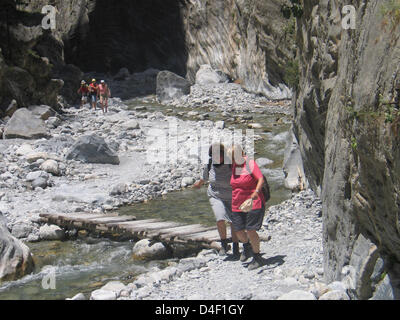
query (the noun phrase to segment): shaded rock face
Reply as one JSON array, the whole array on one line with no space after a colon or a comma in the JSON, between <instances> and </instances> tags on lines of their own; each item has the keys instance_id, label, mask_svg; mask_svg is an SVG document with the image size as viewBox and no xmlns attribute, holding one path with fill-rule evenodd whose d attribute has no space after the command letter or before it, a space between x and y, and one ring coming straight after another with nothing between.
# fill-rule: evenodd
<instances>
[{"instance_id":1,"label":"shaded rock face","mask_svg":"<svg viewBox=\"0 0 400 320\"><path fill-rule=\"evenodd\" d=\"M309 0L304 2L304 15L298 22L297 38L299 51L300 75L299 89L294 100L294 131L299 142L307 177L313 189L320 192L323 203L324 265L326 280L331 281L342 278L340 272L343 266L356 261L351 259L358 246L356 241L361 235L371 243L371 247L376 246L376 253L369 259L370 251L366 249L358 261L371 261L367 271L360 271L354 276L356 283L355 296L365 299L370 298L378 288L382 292L394 292L393 296L398 298L400 267L399 189L400 185L400 140L397 115L392 121L388 120L388 107L381 102L394 99L396 85L400 80L400 58L399 25L391 25L389 16L381 14L385 3L377 0L352 2L356 9L356 30L345 30L341 28L342 6L350 4L345 1L319 1ZM379 277L390 283L393 290L382 289L383 282L375 286L366 285L374 263L380 257L385 264Z\"/></svg>"},{"instance_id":2,"label":"shaded rock face","mask_svg":"<svg viewBox=\"0 0 400 320\"><path fill-rule=\"evenodd\" d=\"M75 160L80 161L86 163L92 163L109 164L118 165L120 162L118 157L109 147L106 143L103 138L95 135L88 136L83 136L74 144L69 152L66 156L66 160Z\"/></svg>"},{"instance_id":3,"label":"shaded rock face","mask_svg":"<svg viewBox=\"0 0 400 320\"><path fill-rule=\"evenodd\" d=\"M75 14L81 7L84 1L77 0L65 1L53 1L52 5L56 6L58 10L56 18L56 30L46 30L42 28L42 20L44 16L40 13L43 6L48 5L48 1L39 0L27 2L17 6L14 1L7 1L10 5L3 8L0 17L0 110L14 98L17 102L19 107L27 107L34 104L44 104L58 109L58 102L57 98L64 83L55 71L59 66L64 65L64 39L68 39L71 32L81 23L81 19Z\"/></svg>"},{"instance_id":4,"label":"shaded rock face","mask_svg":"<svg viewBox=\"0 0 400 320\"><path fill-rule=\"evenodd\" d=\"M88 19L87 23L76 29L74 34L67 41L65 54L66 60L78 66L85 71L96 71L116 73L123 67L128 68L131 73L144 71L150 67L162 70L168 70L184 76L186 72L186 57L185 42L180 7L182 1L174 0L147 0L137 1L123 0L112 2L105 0L98 0L94 1L81 1L87 3L87 15L84 13L84 20Z\"/></svg>"},{"instance_id":5,"label":"shaded rock face","mask_svg":"<svg viewBox=\"0 0 400 320\"><path fill-rule=\"evenodd\" d=\"M10 234L7 228L0 218L0 283L3 281L8 281L15 280L24 276L32 272L34 267L33 260L29 248Z\"/></svg>"}]
</instances>

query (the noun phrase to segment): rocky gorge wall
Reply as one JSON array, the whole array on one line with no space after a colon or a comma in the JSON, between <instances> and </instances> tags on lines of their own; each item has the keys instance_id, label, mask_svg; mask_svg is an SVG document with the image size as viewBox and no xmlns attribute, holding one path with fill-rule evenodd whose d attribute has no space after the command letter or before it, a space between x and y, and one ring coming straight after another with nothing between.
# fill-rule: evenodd
<instances>
[{"instance_id":1,"label":"rocky gorge wall","mask_svg":"<svg viewBox=\"0 0 400 320\"><path fill-rule=\"evenodd\" d=\"M304 16L298 20L297 40L300 70L299 88L294 99L294 131L299 143L308 180L313 189L320 193L323 204L324 260L325 276L327 281L347 279L356 298L366 299L384 292L389 296L398 298L400 267L399 191L400 183L399 114L394 104L386 104L399 96L395 89L400 81L400 27L396 17L397 11L387 10L390 1L326 1L304 0ZM353 5L356 10L356 29L342 29L342 8L346 5Z\"/></svg>"},{"instance_id":2,"label":"rocky gorge wall","mask_svg":"<svg viewBox=\"0 0 400 320\"><path fill-rule=\"evenodd\" d=\"M82 71L96 71L114 74L122 67L127 67L131 73L144 71L150 68L172 71L194 82L196 73L202 64L210 64L213 68L221 70L240 83L249 91L259 93L273 99L291 98L291 91L284 83L285 64L294 57L294 38L293 29L288 28L288 23L280 14L281 0L264 1L258 0L246 1L242 0L216 1L201 0L135 1L73 0L65 1L57 0L50 3L57 9L55 30L45 30L40 26L44 16L40 10L50 2L43 0L25 2L17 5L15 0L6 0L0 18L0 46L2 50L0 57L1 109L6 110L12 99L16 100L19 107L26 107L32 104L44 104L56 107L59 102L57 98L59 93L70 103L76 102L76 86L82 75Z\"/></svg>"},{"instance_id":3,"label":"rocky gorge wall","mask_svg":"<svg viewBox=\"0 0 400 320\"><path fill-rule=\"evenodd\" d=\"M260 0L218 0L214 1L198 0L186 1L182 9L183 24L186 35L186 45L188 58L187 63L187 78L193 82L197 71L202 64L209 64L215 69L219 69L229 75L233 80L237 79L249 91L262 94L272 99L285 99L291 97L291 91L284 83L286 63L295 57L294 36L290 34L290 21L284 19L280 11L283 0L277 0L264 1Z\"/></svg>"}]
</instances>

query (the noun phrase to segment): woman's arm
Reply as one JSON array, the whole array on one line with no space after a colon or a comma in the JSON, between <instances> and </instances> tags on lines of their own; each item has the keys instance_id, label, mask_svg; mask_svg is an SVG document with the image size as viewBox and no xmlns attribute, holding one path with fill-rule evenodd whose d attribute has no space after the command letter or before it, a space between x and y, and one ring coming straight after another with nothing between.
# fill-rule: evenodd
<instances>
[{"instance_id":1,"label":"woman's arm","mask_svg":"<svg viewBox=\"0 0 400 320\"><path fill-rule=\"evenodd\" d=\"M204 185L205 181L202 179L200 179L200 180L196 182L193 186L193 188L198 189L203 185Z\"/></svg>"},{"instance_id":2,"label":"woman's arm","mask_svg":"<svg viewBox=\"0 0 400 320\"><path fill-rule=\"evenodd\" d=\"M264 180L262 176L258 181L256 188L256 189L251 196L252 199L254 200L258 199L259 195L260 191L261 193L263 182L264 184Z\"/></svg>"}]
</instances>

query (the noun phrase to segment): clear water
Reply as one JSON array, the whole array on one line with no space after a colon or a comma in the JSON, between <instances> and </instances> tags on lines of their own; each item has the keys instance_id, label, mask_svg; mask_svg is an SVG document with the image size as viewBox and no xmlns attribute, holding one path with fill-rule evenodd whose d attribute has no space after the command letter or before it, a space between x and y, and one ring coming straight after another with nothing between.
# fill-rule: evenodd
<instances>
[{"instance_id":1,"label":"clear water","mask_svg":"<svg viewBox=\"0 0 400 320\"><path fill-rule=\"evenodd\" d=\"M0 300L59 300L69 298L80 292L84 293L89 298L92 291L98 289L110 281L118 280L126 284L133 281L133 278L147 271L153 267L163 268L168 261L157 261L147 262L134 260L131 253L133 244L129 242L122 243L110 241L106 239L88 239L72 241L51 241L29 244L35 263L35 272L17 281L7 282L0 285ZM49 288L52 284L49 280L53 273L55 277L55 289Z\"/></svg>"},{"instance_id":2,"label":"clear water","mask_svg":"<svg viewBox=\"0 0 400 320\"><path fill-rule=\"evenodd\" d=\"M146 262L134 260L131 253L133 242L115 242L105 239L79 239L75 241L56 241L33 243L28 243L35 259L35 272L19 280L0 284L0 300L23 300L38 299L49 300L69 298L81 292L90 297L90 293L112 280L117 280L127 283L132 282L135 277L155 266L161 268L167 265L168 261L158 261ZM139 218L155 218L192 224L199 223L209 226L215 225L215 220L207 197L206 186L199 190L189 189L171 193L161 198L145 203L128 206L120 209L120 214L131 214ZM284 176L282 172L283 154L285 146L285 136L289 127L288 120L283 124L276 125L276 119L283 116L278 115L256 114L253 121L263 124L269 130L255 130L255 134L260 135L263 139L255 142L256 158L263 157L273 160L272 164L261 169L268 179L271 189L271 199L267 205L275 205L289 198L291 193L284 188ZM160 111L169 115L176 115L184 119L195 120L185 116L189 110L185 108L172 108L174 112L167 112L168 107L162 106L152 102L144 103L140 100L129 101L130 107L146 105L147 109L142 112ZM56 289L43 289L42 281L49 271L55 271ZM210 119L216 121L224 118L218 113L211 111L206 108L195 108L199 113L206 112L210 114ZM227 126L244 129L247 124L235 124L227 122ZM177 115L182 112L182 116Z\"/></svg>"}]
</instances>

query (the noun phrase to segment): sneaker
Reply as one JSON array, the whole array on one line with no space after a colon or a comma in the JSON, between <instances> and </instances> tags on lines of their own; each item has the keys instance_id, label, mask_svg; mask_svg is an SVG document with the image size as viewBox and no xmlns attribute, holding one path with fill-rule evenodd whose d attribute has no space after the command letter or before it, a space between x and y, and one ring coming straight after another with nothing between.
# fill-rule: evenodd
<instances>
[{"instance_id":1,"label":"sneaker","mask_svg":"<svg viewBox=\"0 0 400 320\"><path fill-rule=\"evenodd\" d=\"M263 265L262 260L262 258L259 252L258 254L254 254L253 259L248 266L248 270L253 270L258 268L262 266Z\"/></svg>"},{"instance_id":2,"label":"sneaker","mask_svg":"<svg viewBox=\"0 0 400 320\"><path fill-rule=\"evenodd\" d=\"M252 257L253 253L252 251L251 244L248 242L243 245L243 251L240 257L240 261L243 262L244 262L251 257Z\"/></svg>"}]
</instances>

